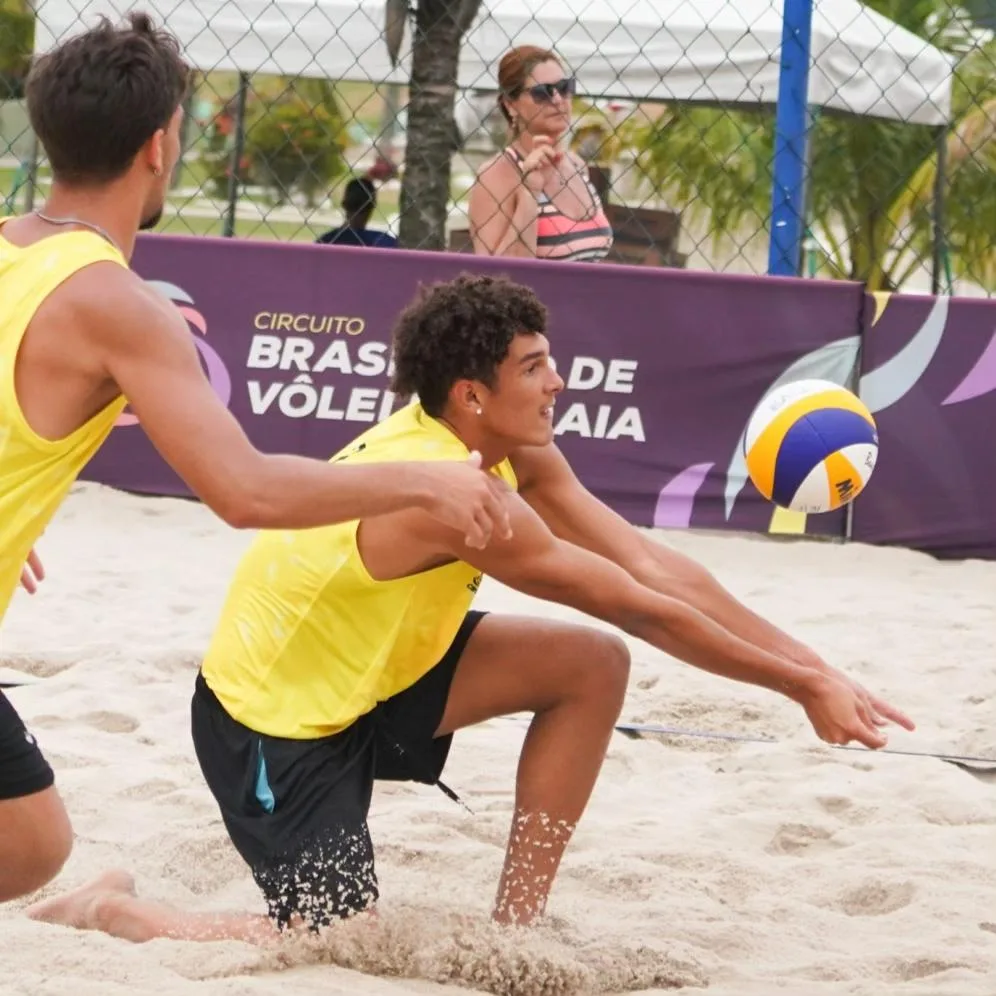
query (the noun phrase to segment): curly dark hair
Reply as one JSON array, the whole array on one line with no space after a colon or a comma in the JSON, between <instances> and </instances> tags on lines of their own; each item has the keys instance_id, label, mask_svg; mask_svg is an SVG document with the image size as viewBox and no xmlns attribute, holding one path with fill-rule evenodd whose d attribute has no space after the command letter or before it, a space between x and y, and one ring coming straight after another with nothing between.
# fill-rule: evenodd
<instances>
[{"instance_id":1,"label":"curly dark hair","mask_svg":"<svg viewBox=\"0 0 996 996\"><path fill-rule=\"evenodd\" d=\"M548 312L531 289L505 278L464 273L453 280L420 287L416 299L401 314L393 332L393 354L395 369L391 390L404 397L416 393L425 411L434 417L442 414L451 386L460 379L473 379L493 387L497 367L504 361L516 334L546 333Z\"/></svg>"},{"instance_id":2,"label":"curly dark hair","mask_svg":"<svg viewBox=\"0 0 996 996\"><path fill-rule=\"evenodd\" d=\"M186 96L192 72L182 58L178 41L169 32L156 28L148 14L133 12L119 28L102 16L94 28L66 40L34 61L26 82L26 97L31 124L50 161L53 176L60 181L82 184L103 183L116 179L126 172L140 150L157 131L166 127Z\"/></svg>"}]
</instances>

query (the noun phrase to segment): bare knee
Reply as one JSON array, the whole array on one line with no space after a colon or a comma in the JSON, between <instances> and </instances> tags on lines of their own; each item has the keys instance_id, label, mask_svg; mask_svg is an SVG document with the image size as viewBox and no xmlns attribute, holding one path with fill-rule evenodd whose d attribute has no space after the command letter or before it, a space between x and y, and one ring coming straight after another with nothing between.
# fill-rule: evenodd
<instances>
[{"instance_id":1,"label":"bare knee","mask_svg":"<svg viewBox=\"0 0 996 996\"><path fill-rule=\"evenodd\" d=\"M585 652L581 677L577 690L594 709L603 713L613 722L617 719L622 707L628 685L631 659L629 649L624 641L619 636L609 633L593 632Z\"/></svg>"},{"instance_id":2,"label":"bare knee","mask_svg":"<svg viewBox=\"0 0 996 996\"><path fill-rule=\"evenodd\" d=\"M32 895L55 879L67 861L71 850L71 844L60 848L54 847L44 849L40 847L26 848L16 852L15 862L5 870L0 880L0 903ZM0 853L0 861L4 861L9 851L7 841Z\"/></svg>"},{"instance_id":3,"label":"bare knee","mask_svg":"<svg viewBox=\"0 0 996 996\"><path fill-rule=\"evenodd\" d=\"M29 881L23 894L34 892L51 882L60 872L71 854L73 843L73 831L68 815L60 799L57 806L47 807L52 811L48 820L43 824L37 824L34 828L34 836L24 857L24 864L28 872Z\"/></svg>"},{"instance_id":4,"label":"bare knee","mask_svg":"<svg viewBox=\"0 0 996 996\"><path fill-rule=\"evenodd\" d=\"M16 799L4 801L0 806L0 901L7 901L29 895L42 888L57 876L70 856L73 842L72 827L64 806L55 789L51 787L41 792Z\"/></svg>"}]
</instances>

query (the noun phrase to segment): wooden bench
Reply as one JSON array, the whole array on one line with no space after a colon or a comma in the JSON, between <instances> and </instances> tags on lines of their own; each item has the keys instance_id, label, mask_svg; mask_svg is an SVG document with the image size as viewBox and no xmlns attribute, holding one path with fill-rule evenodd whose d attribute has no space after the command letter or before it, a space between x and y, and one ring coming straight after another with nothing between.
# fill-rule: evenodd
<instances>
[{"instance_id":1,"label":"wooden bench","mask_svg":"<svg viewBox=\"0 0 996 996\"><path fill-rule=\"evenodd\" d=\"M645 265L684 268L688 257L677 250L681 219L679 213L645 208L636 208L610 203L606 208L606 213L613 231L613 245L606 259L611 262L633 265Z\"/></svg>"}]
</instances>

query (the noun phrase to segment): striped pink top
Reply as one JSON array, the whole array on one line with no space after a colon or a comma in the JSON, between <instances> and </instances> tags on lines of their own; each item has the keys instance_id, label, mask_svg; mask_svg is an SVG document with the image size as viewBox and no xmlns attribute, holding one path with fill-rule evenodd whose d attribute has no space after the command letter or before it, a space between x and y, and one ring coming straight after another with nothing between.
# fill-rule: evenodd
<instances>
[{"instance_id":1,"label":"striped pink top","mask_svg":"<svg viewBox=\"0 0 996 996\"><path fill-rule=\"evenodd\" d=\"M587 218L574 219L564 214L545 193L536 194L539 207L537 223L537 256L546 259L569 261L596 261L605 257L613 245L613 232L603 209L596 189L586 173L585 182L592 199L592 209ZM506 151L517 167L522 161L521 152L510 146Z\"/></svg>"}]
</instances>

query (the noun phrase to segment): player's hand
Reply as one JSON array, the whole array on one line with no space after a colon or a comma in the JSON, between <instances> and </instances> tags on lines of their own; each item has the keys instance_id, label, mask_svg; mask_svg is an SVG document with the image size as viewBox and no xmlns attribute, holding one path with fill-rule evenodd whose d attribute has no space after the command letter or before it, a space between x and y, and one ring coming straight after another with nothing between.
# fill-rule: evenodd
<instances>
[{"instance_id":1,"label":"player's hand","mask_svg":"<svg viewBox=\"0 0 996 996\"><path fill-rule=\"evenodd\" d=\"M525 185L534 193L540 192L562 158L562 154L554 145L551 139L546 136L537 136L534 140L534 144L529 154L525 156L520 166Z\"/></svg>"},{"instance_id":2,"label":"player's hand","mask_svg":"<svg viewBox=\"0 0 996 996\"><path fill-rule=\"evenodd\" d=\"M909 731L913 731L915 727L913 720L900 710L882 699L870 693L861 685L853 679L838 671L833 673L837 679L846 683L851 687L858 699L864 714L878 727L882 727L891 722Z\"/></svg>"},{"instance_id":3,"label":"player's hand","mask_svg":"<svg viewBox=\"0 0 996 996\"><path fill-rule=\"evenodd\" d=\"M492 474L481 470L481 456L475 450L465 462L443 462L430 464L427 469L432 476L432 493L427 512L445 525L462 533L468 546L483 549L495 535L504 539L511 538L511 531L508 504L509 488L501 479Z\"/></svg>"},{"instance_id":4,"label":"player's hand","mask_svg":"<svg viewBox=\"0 0 996 996\"><path fill-rule=\"evenodd\" d=\"M37 591L38 585L45 577L44 567L35 550L32 547L20 577L20 583L23 589L29 594L33 594Z\"/></svg>"},{"instance_id":5,"label":"player's hand","mask_svg":"<svg viewBox=\"0 0 996 996\"><path fill-rule=\"evenodd\" d=\"M880 729L890 720L911 731L915 726L905 714L870 694L855 682L839 673L823 673L801 701L814 730L821 739L830 744L843 745L856 741L872 749L878 749L887 745L887 738Z\"/></svg>"}]
</instances>

